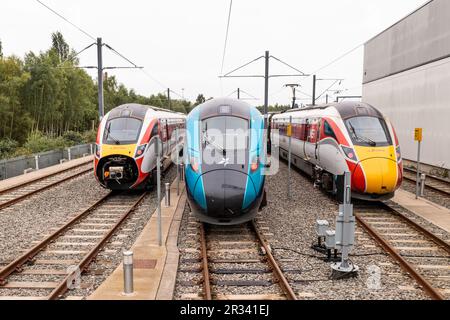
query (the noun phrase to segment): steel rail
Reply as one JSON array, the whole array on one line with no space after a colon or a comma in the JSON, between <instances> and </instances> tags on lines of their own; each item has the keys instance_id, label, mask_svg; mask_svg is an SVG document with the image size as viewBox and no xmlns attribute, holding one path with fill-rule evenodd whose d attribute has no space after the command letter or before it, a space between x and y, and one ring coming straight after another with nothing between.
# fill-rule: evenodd
<instances>
[{"instance_id":1,"label":"steel rail","mask_svg":"<svg viewBox=\"0 0 450 320\"><path fill-rule=\"evenodd\" d=\"M16 190L37 182L53 177L57 175L62 174L74 169L87 165L88 163L93 162L93 160L89 160L84 162L80 164L60 171L56 172L40 177L33 179L17 185L1 190L0 191L0 195Z\"/></svg>"},{"instance_id":2,"label":"steel rail","mask_svg":"<svg viewBox=\"0 0 450 320\"><path fill-rule=\"evenodd\" d=\"M384 238L362 218L356 213L356 219L359 224L371 235L382 248L389 253L392 258L397 261L402 268L415 279L415 280L433 300L445 300L444 296L440 293L438 289L434 288L429 281L424 278L414 266L404 259L396 249Z\"/></svg>"},{"instance_id":3,"label":"steel rail","mask_svg":"<svg viewBox=\"0 0 450 320\"><path fill-rule=\"evenodd\" d=\"M148 193L144 192L133 204L122 216L118 221L108 232L97 244L83 259L77 266L77 268L66 276L60 283L50 294L47 298L49 300L54 300L58 299L69 289L68 284L73 276L78 270L82 272L86 271L88 267L98 254L100 250L104 247L117 230L129 216L133 212L134 212L139 204L144 200Z\"/></svg>"},{"instance_id":4,"label":"steel rail","mask_svg":"<svg viewBox=\"0 0 450 320\"><path fill-rule=\"evenodd\" d=\"M40 188L19 196L13 199L0 204L0 210L7 208L23 200L36 194L57 186L63 183L76 178L85 174L94 170L90 168L86 170L84 170L73 175L69 176L50 184ZM19 186L22 187L24 186Z\"/></svg>"},{"instance_id":5,"label":"steel rail","mask_svg":"<svg viewBox=\"0 0 450 320\"><path fill-rule=\"evenodd\" d=\"M211 282L208 264L207 248L206 243L206 236L204 226L204 224L200 224L200 238L201 244L202 266L203 281L204 293L204 300L208 300L208 301L212 300Z\"/></svg>"},{"instance_id":6,"label":"steel rail","mask_svg":"<svg viewBox=\"0 0 450 320\"><path fill-rule=\"evenodd\" d=\"M435 186L433 186L429 184L425 183L425 187L437 192L443 194L447 196L450 196L450 192L447 191L439 188ZM404 175L403 177L404 179L415 183L417 179L409 177ZM441 180L436 180L439 181Z\"/></svg>"},{"instance_id":7,"label":"steel rail","mask_svg":"<svg viewBox=\"0 0 450 320\"><path fill-rule=\"evenodd\" d=\"M285 276L272 254L271 249L267 244L265 240L262 236L257 227L257 226L254 220L250 224L258 239L265 251L265 255L266 255L274 273L280 284L288 299L289 300L298 300L296 295Z\"/></svg>"},{"instance_id":8,"label":"steel rail","mask_svg":"<svg viewBox=\"0 0 450 320\"><path fill-rule=\"evenodd\" d=\"M400 212L396 209L388 205L389 204L382 203L382 207L383 206L388 210L392 211L395 215L397 217L398 217L405 222L415 229L437 245L439 246L448 253L450 254L450 244L445 241L434 234L419 224L409 218Z\"/></svg>"},{"instance_id":9,"label":"steel rail","mask_svg":"<svg viewBox=\"0 0 450 320\"><path fill-rule=\"evenodd\" d=\"M49 236L43 240L38 244L23 254L15 260L7 265L7 266L0 270L0 288L7 283L7 277L16 271L20 271L23 265L33 260L35 256L56 239L63 233L77 223L89 213L93 210L99 205L108 199L114 192L110 192L95 203L89 208L85 210L72 219L67 223Z\"/></svg>"}]
</instances>

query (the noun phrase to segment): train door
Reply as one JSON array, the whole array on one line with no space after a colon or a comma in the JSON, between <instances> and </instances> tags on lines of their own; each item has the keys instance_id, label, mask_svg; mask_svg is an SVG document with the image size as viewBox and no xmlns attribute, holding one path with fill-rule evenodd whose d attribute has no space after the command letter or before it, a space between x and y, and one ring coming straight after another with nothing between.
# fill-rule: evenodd
<instances>
[{"instance_id":1,"label":"train door","mask_svg":"<svg viewBox=\"0 0 450 320\"><path fill-rule=\"evenodd\" d=\"M317 162L317 153L318 133L318 129L319 127L317 118L311 118L313 119L308 119L306 126L306 132L307 136L306 137L305 150L306 160L312 163L316 164Z\"/></svg>"},{"instance_id":2,"label":"train door","mask_svg":"<svg viewBox=\"0 0 450 320\"><path fill-rule=\"evenodd\" d=\"M320 153L319 153L321 134L321 120L319 117L317 120L316 118L317 126L315 141L315 155L316 163L320 163Z\"/></svg>"}]
</instances>

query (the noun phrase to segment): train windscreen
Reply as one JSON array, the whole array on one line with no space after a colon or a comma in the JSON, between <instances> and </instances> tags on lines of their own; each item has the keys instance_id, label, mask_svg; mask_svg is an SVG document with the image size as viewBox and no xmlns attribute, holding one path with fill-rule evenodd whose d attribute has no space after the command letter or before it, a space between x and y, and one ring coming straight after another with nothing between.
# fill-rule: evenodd
<instances>
[{"instance_id":1,"label":"train windscreen","mask_svg":"<svg viewBox=\"0 0 450 320\"><path fill-rule=\"evenodd\" d=\"M346 126L354 144L360 146L387 146L392 145L392 140L388 131L387 126L384 120L379 118L373 117L355 117L349 119L345 121Z\"/></svg>"},{"instance_id":2,"label":"train windscreen","mask_svg":"<svg viewBox=\"0 0 450 320\"><path fill-rule=\"evenodd\" d=\"M132 144L136 143L139 137L142 125L142 121L138 119L132 118L116 118L108 121L105 128L104 139L103 143L112 145L117 144L117 145Z\"/></svg>"},{"instance_id":3,"label":"train windscreen","mask_svg":"<svg viewBox=\"0 0 450 320\"><path fill-rule=\"evenodd\" d=\"M220 116L207 119L202 121L202 137L203 147L205 148L209 145L213 146L213 147L222 151L237 150L246 150L248 147L248 121L241 118L229 116Z\"/></svg>"}]
</instances>

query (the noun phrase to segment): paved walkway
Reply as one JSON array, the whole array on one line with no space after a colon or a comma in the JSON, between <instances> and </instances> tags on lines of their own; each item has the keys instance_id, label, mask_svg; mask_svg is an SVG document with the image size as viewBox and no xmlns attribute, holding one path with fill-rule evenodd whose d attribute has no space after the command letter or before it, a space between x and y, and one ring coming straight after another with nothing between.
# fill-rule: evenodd
<instances>
[{"instance_id":1,"label":"paved walkway","mask_svg":"<svg viewBox=\"0 0 450 320\"><path fill-rule=\"evenodd\" d=\"M70 161L43 169L26 174L0 181L0 192L6 189L26 183L35 180L53 173L55 173L86 163L93 162L94 157L95 156L91 155L89 156Z\"/></svg>"},{"instance_id":2,"label":"paved walkway","mask_svg":"<svg viewBox=\"0 0 450 320\"><path fill-rule=\"evenodd\" d=\"M171 184L171 207L164 208L164 198L161 203L162 231L162 246L160 247L158 241L158 228L157 209L153 214L148 224L147 224L131 249L134 254L134 294L130 296L123 295L123 266L121 264L92 295L88 297L88 300L153 300L160 299L167 300L172 299L177 271L178 266L179 254L177 246L178 232L184 210L186 199L184 184L180 183L180 196L177 196L177 180Z\"/></svg>"},{"instance_id":3,"label":"paved walkway","mask_svg":"<svg viewBox=\"0 0 450 320\"><path fill-rule=\"evenodd\" d=\"M415 199L415 195L409 192L400 189L396 191L396 194L392 201L416 214L421 217L433 224L450 233L450 210L432 202L426 199L420 198L417 200Z\"/></svg>"}]
</instances>

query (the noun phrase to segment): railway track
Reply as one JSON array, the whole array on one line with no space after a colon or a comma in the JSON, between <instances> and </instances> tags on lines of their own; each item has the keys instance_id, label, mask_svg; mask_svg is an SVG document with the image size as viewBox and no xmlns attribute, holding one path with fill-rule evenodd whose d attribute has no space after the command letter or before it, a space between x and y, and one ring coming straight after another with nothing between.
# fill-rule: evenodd
<instances>
[{"instance_id":1,"label":"railway track","mask_svg":"<svg viewBox=\"0 0 450 320\"><path fill-rule=\"evenodd\" d=\"M0 210L7 208L36 194L57 186L63 183L93 171L91 162L88 163L84 163L77 166L44 176L10 188L0 191Z\"/></svg>"},{"instance_id":2,"label":"railway track","mask_svg":"<svg viewBox=\"0 0 450 320\"><path fill-rule=\"evenodd\" d=\"M401 213L393 207L387 205L382 203L374 204L367 203L355 205L355 213L358 223L378 244L383 249L396 261L403 270L407 272L428 295L433 299L439 300L450 299L450 245L446 242L438 235L432 233Z\"/></svg>"},{"instance_id":3,"label":"railway track","mask_svg":"<svg viewBox=\"0 0 450 320\"><path fill-rule=\"evenodd\" d=\"M450 197L450 182L440 178L429 175L427 175L425 183L425 188L427 188L438 193L447 197ZM417 175L416 177L417 172L411 169L405 168L404 171L404 179L410 182L415 183L416 183Z\"/></svg>"},{"instance_id":4,"label":"railway track","mask_svg":"<svg viewBox=\"0 0 450 320\"><path fill-rule=\"evenodd\" d=\"M183 267L178 272L191 274L197 280L184 282L182 285L201 288L200 293L184 294L182 298L186 299L225 300L298 300L296 295L288 282L282 269L272 255L270 246L264 238L255 222L237 226L225 227L207 225L192 221L191 224L195 226L197 236L196 247L188 252L197 254L197 258L189 259L182 259Z\"/></svg>"},{"instance_id":5,"label":"railway track","mask_svg":"<svg viewBox=\"0 0 450 320\"><path fill-rule=\"evenodd\" d=\"M10 263L0 271L0 299L46 299L50 300L59 299L76 284L80 274L88 270L90 264L127 219L143 201L147 193L123 195L110 192L86 210L74 217L68 222Z\"/></svg>"}]
</instances>

